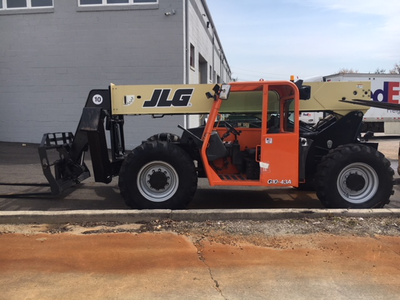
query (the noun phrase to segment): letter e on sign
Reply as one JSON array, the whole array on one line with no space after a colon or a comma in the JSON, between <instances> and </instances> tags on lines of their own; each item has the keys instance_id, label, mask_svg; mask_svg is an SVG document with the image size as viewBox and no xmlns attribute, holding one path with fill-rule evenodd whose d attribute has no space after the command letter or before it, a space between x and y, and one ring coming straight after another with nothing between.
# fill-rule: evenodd
<instances>
[{"instance_id":1,"label":"letter e on sign","mask_svg":"<svg viewBox=\"0 0 400 300\"><path fill-rule=\"evenodd\" d=\"M388 102L390 103L399 104L400 100L399 98L400 92L399 88L400 86L400 82L389 82L388 87L389 88L388 93Z\"/></svg>"},{"instance_id":2,"label":"letter e on sign","mask_svg":"<svg viewBox=\"0 0 400 300\"><path fill-rule=\"evenodd\" d=\"M92 98L93 103L96 105L101 105L103 101L103 97L99 94L95 94Z\"/></svg>"}]
</instances>

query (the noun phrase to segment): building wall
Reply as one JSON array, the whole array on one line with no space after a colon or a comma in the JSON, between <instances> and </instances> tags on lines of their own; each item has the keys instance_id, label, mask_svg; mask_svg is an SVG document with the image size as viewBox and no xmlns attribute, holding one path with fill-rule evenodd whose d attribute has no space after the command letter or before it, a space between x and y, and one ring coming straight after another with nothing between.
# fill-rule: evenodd
<instances>
[{"instance_id":1,"label":"building wall","mask_svg":"<svg viewBox=\"0 0 400 300\"><path fill-rule=\"evenodd\" d=\"M188 28L189 44L186 48L194 47L194 64L189 67L188 83L214 83L231 82L229 66L226 61L219 39L217 35L217 31L213 23L211 13L208 9L207 5L204 0L190 0L189 11L189 20L190 20ZM194 127L199 126L205 116L189 116L188 127Z\"/></svg>"},{"instance_id":2,"label":"building wall","mask_svg":"<svg viewBox=\"0 0 400 300\"><path fill-rule=\"evenodd\" d=\"M190 69L189 83L196 83L201 79L201 83L211 83L230 82L230 74L226 70L230 68L226 63L225 55L223 52L222 47L217 36L217 30L214 26L211 14L204 5L204 1L200 0L191 0L189 15L190 20L189 35L190 42L195 48L195 66ZM199 73L203 68L207 74L199 80ZM204 69L201 65L205 65ZM218 77L220 80L216 81Z\"/></svg>"},{"instance_id":3,"label":"building wall","mask_svg":"<svg viewBox=\"0 0 400 300\"><path fill-rule=\"evenodd\" d=\"M39 143L44 132L75 131L90 89L107 89L110 83L120 84L178 84L185 83L187 74L185 56L185 0L163 0L159 3L125 7L118 6L96 7L79 7L76 1L54 0L54 8L50 9L11 11L0 11L0 141ZM125 131L127 148L131 148L150 136L161 131L166 132L181 133L176 124L185 124L188 120L182 116L165 117L161 119L153 119L147 115L140 117L126 117ZM198 14L191 14L188 28L194 28ZM196 43L201 34L191 35L191 40ZM198 70L193 70L193 83L199 83L195 80ZM165 13L173 10L174 14L167 16ZM200 42L201 47L208 47Z\"/></svg>"}]
</instances>

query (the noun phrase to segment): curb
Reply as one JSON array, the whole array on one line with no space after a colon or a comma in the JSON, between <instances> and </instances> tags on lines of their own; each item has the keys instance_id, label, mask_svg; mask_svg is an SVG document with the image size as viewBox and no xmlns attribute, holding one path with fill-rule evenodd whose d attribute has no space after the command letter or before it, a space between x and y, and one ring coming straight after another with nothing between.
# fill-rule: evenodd
<instances>
[{"instance_id":1,"label":"curb","mask_svg":"<svg viewBox=\"0 0 400 300\"><path fill-rule=\"evenodd\" d=\"M400 217L400 209L295 209L225 209L205 210L108 210L107 211L89 210L57 211L6 211L0 212L0 224L15 224L44 223L48 224L69 223L96 222L112 222L129 223L146 222L163 219L169 219L177 221L193 221L198 222L210 220L266 220L289 219L330 217L334 216L341 217Z\"/></svg>"}]
</instances>

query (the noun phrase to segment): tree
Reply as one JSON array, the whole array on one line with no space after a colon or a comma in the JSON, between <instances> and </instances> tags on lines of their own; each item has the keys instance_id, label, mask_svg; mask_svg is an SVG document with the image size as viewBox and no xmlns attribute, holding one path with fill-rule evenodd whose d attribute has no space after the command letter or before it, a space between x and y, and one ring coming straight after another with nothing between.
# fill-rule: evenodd
<instances>
[{"instance_id":1,"label":"tree","mask_svg":"<svg viewBox=\"0 0 400 300\"><path fill-rule=\"evenodd\" d=\"M352 69L342 68L337 72L340 74L345 74L358 73L358 70Z\"/></svg>"},{"instance_id":2,"label":"tree","mask_svg":"<svg viewBox=\"0 0 400 300\"><path fill-rule=\"evenodd\" d=\"M375 72L375 74L385 74L386 73L386 69L377 68Z\"/></svg>"},{"instance_id":3,"label":"tree","mask_svg":"<svg viewBox=\"0 0 400 300\"><path fill-rule=\"evenodd\" d=\"M400 74L400 63L396 63L393 68L394 69L392 69L388 72L391 74Z\"/></svg>"}]
</instances>

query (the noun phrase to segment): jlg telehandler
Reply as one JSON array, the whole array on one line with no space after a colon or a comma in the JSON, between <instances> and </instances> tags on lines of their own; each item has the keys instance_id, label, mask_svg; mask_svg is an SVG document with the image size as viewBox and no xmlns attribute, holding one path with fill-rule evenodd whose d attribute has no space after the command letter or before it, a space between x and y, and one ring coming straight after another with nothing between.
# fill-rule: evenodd
<instances>
[{"instance_id":1,"label":"jlg telehandler","mask_svg":"<svg viewBox=\"0 0 400 300\"><path fill-rule=\"evenodd\" d=\"M113 176L119 176L119 187L126 204L131 207L145 209L159 208L180 209L186 207L196 192L198 177L207 177L211 186L313 187L324 206L334 208L365 208L382 207L389 202L393 187L393 171L388 160L377 149L377 145L360 136L363 114L362 110L355 110L353 105L338 100L359 98L368 100L370 96L370 87L368 82L309 83L306 87L299 81L260 81L256 82L238 82L220 85L192 85L120 86L111 84L109 89L90 91L76 133L49 133L44 135L39 150L43 171L54 195L90 176L89 170L84 161L85 152L90 150L95 182L110 183ZM127 155L124 144L124 115L144 115L207 114L207 120L203 126L188 129L180 127L183 131L181 136L169 133L155 134ZM306 111L315 110L331 112L313 127L299 121L300 109ZM111 161L107 145L105 130L110 130ZM48 153L57 153L59 159L50 164Z\"/></svg>"}]
</instances>

